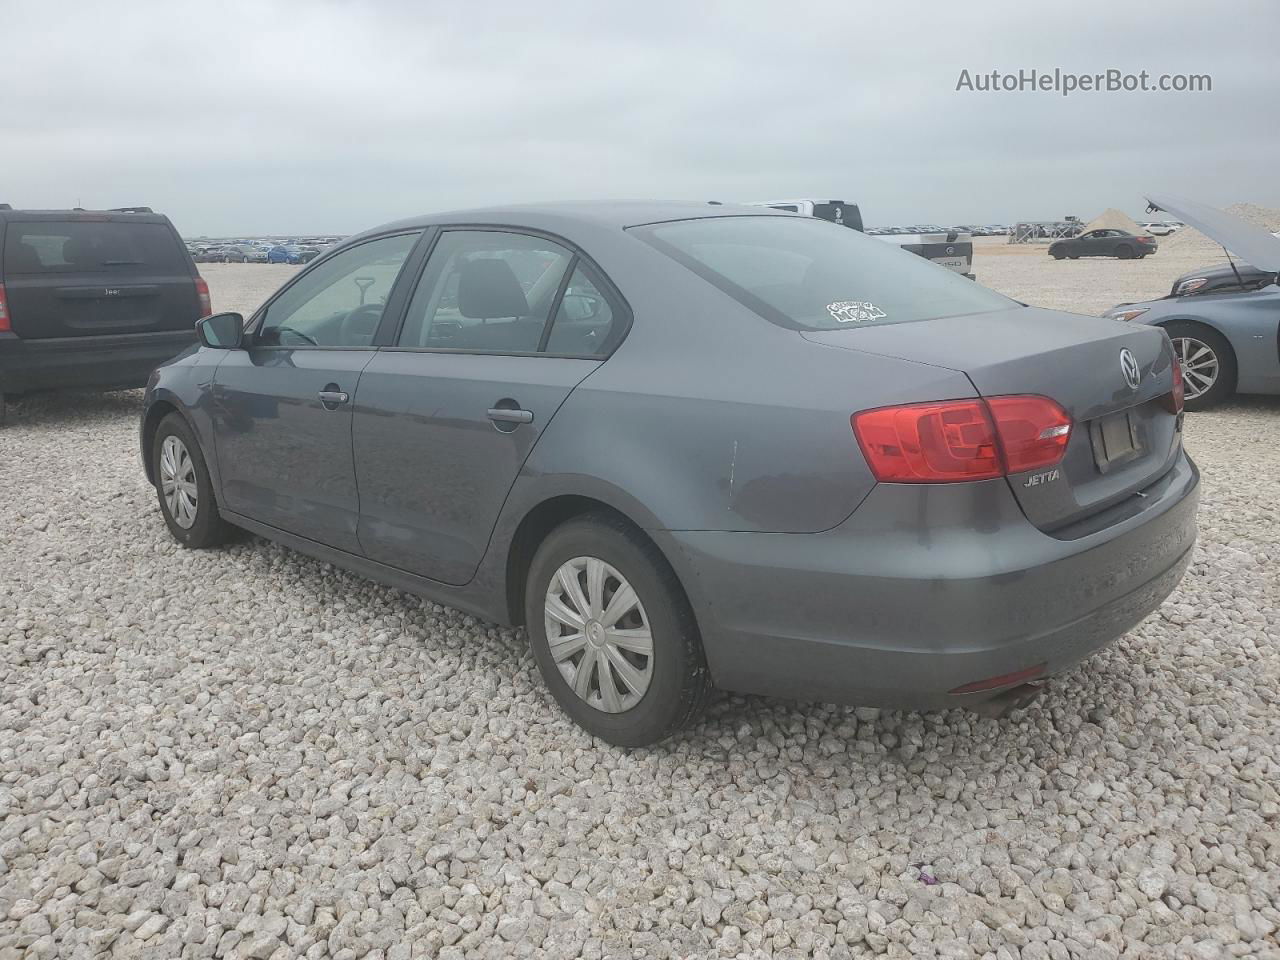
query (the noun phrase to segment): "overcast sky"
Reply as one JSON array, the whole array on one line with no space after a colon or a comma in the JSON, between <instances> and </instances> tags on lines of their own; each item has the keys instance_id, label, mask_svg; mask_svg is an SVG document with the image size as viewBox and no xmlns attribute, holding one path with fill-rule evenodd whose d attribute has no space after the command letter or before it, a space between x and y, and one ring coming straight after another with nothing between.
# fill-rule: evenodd
<instances>
[{"instance_id":1,"label":"overcast sky","mask_svg":"<svg viewBox=\"0 0 1280 960\"><path fill-rule=\"evenodd\" d=\"M1242 200L1280 207L1280 20L1274 0L1224 2L912 3L569 3L229 2L0 2L5 80L0 87L0 200L27 207L150 205L169 214L184 234L348 232L418 212L518 201L618 197L709 199L837 198L861 204L867 224L992 222L1094 215L1110 205L1139 216L1143 190L1186 194L1220 206ZM956 93L960 73L1056 68L1082 74L1108 69L1212 75L1210 93Z\"/></svg>"}]
</instances>

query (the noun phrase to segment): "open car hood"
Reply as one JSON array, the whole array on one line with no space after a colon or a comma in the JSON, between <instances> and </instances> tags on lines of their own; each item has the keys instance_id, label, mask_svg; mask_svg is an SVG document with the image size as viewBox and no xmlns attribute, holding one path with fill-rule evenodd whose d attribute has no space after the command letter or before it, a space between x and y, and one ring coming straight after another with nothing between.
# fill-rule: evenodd
<instances>
[{"instance_id":1,"label":"open car hood","mask_svg":"<svg viewBox=\"0 0 1280 960\"><path fill-rule=\"evenodd\" d=\"M1219 210L1197 202L1163 194L1152 194L1145 197L1152 208L1172 214L1223 246L1233 254L1266 271L1280 272L1280 239L1265 230Z\"/></svg>"}]
</instances>

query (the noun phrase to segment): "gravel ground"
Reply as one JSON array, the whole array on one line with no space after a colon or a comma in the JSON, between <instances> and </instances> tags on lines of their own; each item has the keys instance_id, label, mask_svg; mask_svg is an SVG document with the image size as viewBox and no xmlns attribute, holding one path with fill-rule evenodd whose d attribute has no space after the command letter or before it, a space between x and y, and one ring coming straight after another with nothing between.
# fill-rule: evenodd
<instances>
[{"instance_id":1,"label":"gravel ground","mask_svg":"<svg viewBox=\"0 0 1280 960\"><path fill-rule=\"evenodd\" d=\"M28 399L0 434L0 572L0 960L22 957L544 957L861 956L978 958L1280 957L1280 624L1275 552L1280 535L1280 399L1253 399L1188 419L1188 445L1205 472L1200 547L1183 585L1163 608L1113 647L1063 678L1026 711L1000 722L958 712L923 715L725 696L696 728L659 748L626 753L596 743L564 719L543 689L522 635L373 584L255 538L215 552L180 551L169 538L136 459L137 393ZM1061 268L1099 275L1140 265L980 255L979 275L1016 296L1052 292ZM206 266L217 307L249 309L289 268ZM1089 302L1136 298L1088 287Z\"/></svg>"}]
</instances>

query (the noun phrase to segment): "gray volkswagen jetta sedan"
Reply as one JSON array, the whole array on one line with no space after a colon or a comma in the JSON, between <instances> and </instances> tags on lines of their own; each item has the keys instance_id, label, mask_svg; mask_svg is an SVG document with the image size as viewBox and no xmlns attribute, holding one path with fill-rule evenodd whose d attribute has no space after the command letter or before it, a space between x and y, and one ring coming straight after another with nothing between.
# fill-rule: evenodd
<instances>
[{"instance_id":1,"label":"gray volkswagen jetta sedan","mask_svg":"<svg viewBox=\"0 0 1280 960\"><path fill-rule=\"evenodd\" d=\"M688 723L713 689L906 708L983 707L993 715L1026 701L1044 680L1111 642L1153 610L1180 581L1195 539L1198 471L1182 449L1181 382L1169 339L1160 329L1029 308L901 250L828 222L755 207L619 201L477 210L403 220L350 239L301 271L248 319L224 313L200 321L198 345L157 370L149 381L141 427L143 460L170 532L186 547L214 546L233 524L391 585L505 624L524 624L545 683L567 714L590 732L620 746L653 743Z\"/></svg>"}]
</instances>

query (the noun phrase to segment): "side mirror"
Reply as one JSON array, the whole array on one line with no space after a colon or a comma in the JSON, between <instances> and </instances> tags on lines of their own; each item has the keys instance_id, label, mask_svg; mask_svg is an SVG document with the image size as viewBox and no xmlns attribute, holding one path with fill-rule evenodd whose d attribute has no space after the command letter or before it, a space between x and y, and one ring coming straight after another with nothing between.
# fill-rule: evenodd
<instances>
[{"instance_id":1,"label":"side mirror","mask_svg":"<svg viewBox=\"0 0 1280 960\"><path fill-rule=\"evenodd\" d=\"M196 329L200 340L204 346L220 349L235 349L241 346L245 321L241 314L233 312L225 312L204 317L196 323Z\"/></svg>"}]
</instances>

